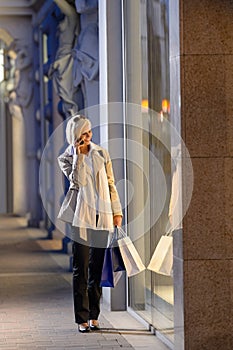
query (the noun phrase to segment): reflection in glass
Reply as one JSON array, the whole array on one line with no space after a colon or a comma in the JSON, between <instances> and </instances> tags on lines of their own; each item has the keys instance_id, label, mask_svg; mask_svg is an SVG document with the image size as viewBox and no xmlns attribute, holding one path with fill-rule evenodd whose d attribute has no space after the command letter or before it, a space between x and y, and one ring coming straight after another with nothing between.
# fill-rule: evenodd
<instances>
[{"instance_id":1,"label":"reflection in glass","mask_svg":"<svg viewBox=\"0 0 233 350\"><path fill-rule=\"evenodd\" d=\"M143 144L150 152L150 157L142 159L145 167L144 171L149 173L150 193L144 193L144 198L140 199L145 202L145 196L149 196L150 204L150 212L144 220L151 220L150 230L142 237L134 243L144 261L147 266L160 239L161 235L165 234L169 224L169 207L171 195L171 162L170 135L167 129L163 125L165 119L169 119L170 109L169 50L169 23L168 0L140 0L140 35L141 57L141 85L142 125L149 125L151 134L143 133L141 140ZM147 270L137 276L130 278L129 289L130 307L162 334L173 343L174 314L173 316L174 295L173 278L170 276L166 276ZM158 167L154 159L157 159L163 171L166 183L167 190L164 207L160 216L155 225L152 221L155 212L158 211L159 201L163 194L159 192L164 188L161 183L162 179L158 175ZM166 138L166 143L169 145L168 149L153 135L156 134L155 128L158 128L158 117L159 119L159 132L164 133L162 139ZM128 221L132 220L131 216L136 213L129 207L128 212ZM129 180L133 181L133 175L128 171ZM155 111L159 113L148 113L148 109ZM142 179L141 187L146 188L145 184Z\"/></svg>"}]
</instances>

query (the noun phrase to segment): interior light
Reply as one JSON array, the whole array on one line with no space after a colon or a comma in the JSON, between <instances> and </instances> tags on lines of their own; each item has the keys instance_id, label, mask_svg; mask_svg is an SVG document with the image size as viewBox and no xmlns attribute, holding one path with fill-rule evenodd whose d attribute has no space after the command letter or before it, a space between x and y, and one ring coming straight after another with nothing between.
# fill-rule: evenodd
<instances>
[{"instance_id":1,"label":"interior light","mask_svg":"<svg viewBox=\"0 0 233 350\"><path fill-rule=\"evenodd\" d=\"M162 111L165 113L170 113L170 104L169 100L165 99L163 99L162 102Z\"/></svg>"},{"instance_id":2,"label":"interior light","mask_svg":"<svg viewBox=\"0 0 233 350\"><path fill-rule=\"evenodd\" d=\"M149 105L148 100L149 99L143 99L141 102L141 106L144 108L148 108Z\"/></svg>"}]
</instances>

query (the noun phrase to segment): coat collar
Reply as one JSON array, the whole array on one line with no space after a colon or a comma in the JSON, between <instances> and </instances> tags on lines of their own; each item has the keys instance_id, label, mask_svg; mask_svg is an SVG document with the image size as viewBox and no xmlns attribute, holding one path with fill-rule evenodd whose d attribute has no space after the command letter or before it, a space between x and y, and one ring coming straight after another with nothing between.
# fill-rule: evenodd
<instances>
[{"instance_id":1,"label":"coat collar","mask_svg":"<svg viewBox=\"0 0 233 350\"><path fill-rule=\"evenodd\" d=\"M95 176L97 176L97 174L104 165L105 161L104 157L101 154L102 149L101 147L97 145L92 142L91 141L90 147L91 157L92 155L93 167Z\"/></svg>"}]
</instances>

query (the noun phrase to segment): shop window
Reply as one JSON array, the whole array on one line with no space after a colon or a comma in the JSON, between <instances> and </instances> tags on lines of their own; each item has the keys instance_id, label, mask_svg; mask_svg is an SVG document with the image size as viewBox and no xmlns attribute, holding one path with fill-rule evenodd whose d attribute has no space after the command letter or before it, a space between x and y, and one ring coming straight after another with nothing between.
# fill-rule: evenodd
<instances>
[{"instance_id":1,"label":"shop window","mask_svg":"<svg viewBox=\"0 0 233 350\"><path fill-rule=\"evenodd\" d=\"M147 266L160 239L161 235L166 232L169 219L169 205L171 194L171 174L170 137L168 133L166 137L166 147L157 136L158 119L162 134L165 120L169 120L170 106L169 37L169 0L125 0L124 5L125 45L126 55L125 71L126 75L126 102L133 102L141 107L141 127L135 127L128 121L134 119L126 115L127 129L127 160L127 179L134 187L134 196L127 209L128 225L128 232L135 244L146 266ZM129 279L129 307L161 333L170 343L174 343L173 334L173 298L173 279L171 275L164 275L147 270ZM134 150L129 147L133 140L142 145L143 152L137 154L137 160L141 157L142 171L141 175L138 167L133 164ZM162 198L163 206L156 220L153 219ZM135 233L140 225L143 235L135 237ZM136 226L132 224L139 215L141 209L142 214ZM148 209L144 211L143 207L149 202ZM159 170L164 174L159 178ZM139 109L135 106L135 111ZM161 190L166 187L165 191Z\"/></svg>"}]
</instances>

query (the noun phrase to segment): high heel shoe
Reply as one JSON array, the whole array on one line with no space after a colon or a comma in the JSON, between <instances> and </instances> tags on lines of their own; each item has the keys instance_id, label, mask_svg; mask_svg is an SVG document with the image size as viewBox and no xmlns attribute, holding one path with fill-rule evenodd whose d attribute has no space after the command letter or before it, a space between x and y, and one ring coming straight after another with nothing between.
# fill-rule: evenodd
<instances>
[{"instance_id":1,"label":"high heel shoe","mask_svg":"<svg viewBox=\"0 0 233 350\"><path fill-rule=\"evenodd\" d=\"M90 320L90 329L93 330L100 330L99 323L97 320Z\"/></svg>"},{"instance_id":2,"label":"high heel shoe","mask_svg":"<svg viewBox=\"0 0 233 350\"><path fill-rule=\"evenodd\" d=\"M90 330L89 326L87 322L81 324L79 324L78 327L79 332L84 333L86 333L90 331Z\"/></svg>"}]
</instances>

